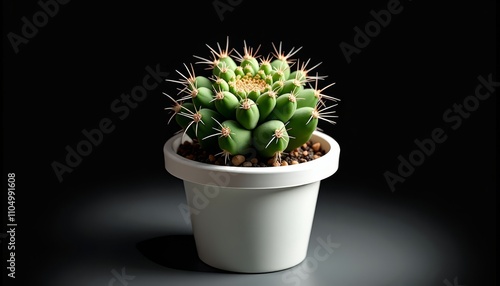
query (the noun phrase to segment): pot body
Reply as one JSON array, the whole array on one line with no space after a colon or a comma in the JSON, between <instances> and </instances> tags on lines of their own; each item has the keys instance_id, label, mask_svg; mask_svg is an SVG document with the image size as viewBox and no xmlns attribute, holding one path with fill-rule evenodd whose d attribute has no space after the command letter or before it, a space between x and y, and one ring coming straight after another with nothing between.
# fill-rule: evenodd
<instances>
[{"instance_id":1,"label":"pot body","mask_svg":"<svg viewBox=\"0 0 500 286\"><path fill-rule=\"evenodd\" d=\"M312 229L317 199L321 180L332 175L338 168L340 149L336 141L324 134L316 131L311 139L320 143L327 153L321 158L305 163L280 167L240 167L218 166L196 162L183 158L175 153L181 141L180 134L168 140L164 147L165 167L169 173L183 180L186 198L190 211L193 232L199 257L205 263L216 268L229 271L247 273L259 273L283 270L297 265L306 258L310 235Z\"/></svg>"},{"instance_id":2,"label":"pot body","mask_svg":"<svg viewBox=\"0 0 500 286\"><path fill-rule=\"evenodd\" d=\"M298 264L306 257L320 182L316 182L304 185L284 188L264 189L224 188L215 189L210 187L210 195L203 191L206 185L201 185L185 181L184 183L187 201L190 208L192 226L199 258L207 264L220 269L231 271L253 273L275 271L285 269Z\"/></svg>"}]
</instances>

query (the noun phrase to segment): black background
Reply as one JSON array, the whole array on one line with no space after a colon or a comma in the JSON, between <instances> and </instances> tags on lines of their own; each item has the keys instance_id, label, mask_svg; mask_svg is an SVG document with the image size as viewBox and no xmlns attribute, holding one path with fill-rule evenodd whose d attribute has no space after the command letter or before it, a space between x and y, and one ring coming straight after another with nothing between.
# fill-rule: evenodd
<instances>
[{"instance_id":1,"label":"black background","mask_svg":"<svg viewBox=\"0 0 500 286\"><path fill-rule=\"evenodd\" d=\"M9 32L22 35L22 17L32 18L41 8L35 1L3 1L3 74L2 81L3 113L3 179L7 181L7 173L15 172L17 185L16 204L18 220L19 268L27 271L43 261L50 251L41 247L59 233L47 233L47 225L66 201L78 196L93 197L92 188L86 188L86 193L75 193L82 186L148 181L169 176L164 169L162 149L164 142L179 128L166 124L170 114L163 109L171 103L161 92L174 93L177 86L164 81L121 121L111 108L111 103L141 83L148 66L169 73L169 79L179 79L176 70L184 71L183 63L195 62L193 55L209 57L208 46L224 45L228 35L231 46L241 52L244 41L266 53L272 51L271 43L283 42L284 50L301 47L296 57L320 64L315 70L321 75L328 75L327 81L337 83L325 92L342 100L336 109L339 116L336 125L321 124L339 143L342 149L339 171L330 179L350 185L370 186L359 196L369 196L418 205L436 216L457 224L471 248L477 248L483 272L471 274L470 285L485 285L496 277L496 92L482 102L455 131L443 119L444 112L474 93L480 76L497 81L496 1L453 2L443 3L416 1L401 1L402 10L358 53L353 53L349 64L339 46L343 41L354 46L355 26L363 29L373 18L369 11L387 9L387 1L339 1L328 4L324 1L291 2L290 1L230 1L235 6L219 15L211 2L196 3L192 1L118 1L113 4L72 1L59 7L59 12L15 53L8 37ZM54 161L64 163L67 145L74 147L84 138L81 131L97 128L102 118L110 118L116 128L77 166L59 182L51 166ZM448 136L404 182L397 184L393 193L384 178L385 171L397 173L400 155L406 158L416 147L414 140L429 138L434 128L442 128Z\"/></svg>"}]
</instances>

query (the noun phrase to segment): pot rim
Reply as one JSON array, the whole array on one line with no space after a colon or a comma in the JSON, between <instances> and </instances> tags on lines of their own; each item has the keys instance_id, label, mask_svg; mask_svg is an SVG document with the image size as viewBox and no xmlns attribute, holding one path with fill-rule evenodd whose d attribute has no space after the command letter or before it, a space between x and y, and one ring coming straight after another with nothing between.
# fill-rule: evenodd
<instances>
[{"instance_id":1,"label":"pot rim","mask_svg":"<svg viewBox=\"0 0 500 286\"><path fill-rule=\"evenodd\" d=\"M281 166L277 167L256 167L226 166L214 165L195 161L187 159L177 154L176 150L181 141L182 134L177 134L168 139L163 148L166 170L172 175L180 179L201 184L205 184L216 185L220 187L268 188L285 187L310 183L327 178L336 172L339 164L340 148L339 144L330 136L320 131L314 131L311 138L315 142L319 141L326 153L322 157L306 162L294 165ZM224 183L216 181L223 174L228 174L235 177L235 179L228 180L226 176Z\"/></svg>"}]
</instances>

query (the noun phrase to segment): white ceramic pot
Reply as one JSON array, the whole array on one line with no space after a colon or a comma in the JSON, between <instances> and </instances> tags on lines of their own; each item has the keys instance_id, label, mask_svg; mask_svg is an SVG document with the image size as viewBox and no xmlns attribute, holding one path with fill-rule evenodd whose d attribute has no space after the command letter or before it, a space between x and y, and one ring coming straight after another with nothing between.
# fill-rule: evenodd
<instances>
[{"instance_id":1,"label":"white ceramic pot","mask_svg":"<svg viewBox=\"0 0 500 286\"><path fill-rule=\"evenodd\" d=\"M199 257L205 263L216 268L229 271L247 273L259 273L277 271L292 267L302 262L306 257L321 179L322 180L332 175L338 170L340 150L338 143L331 137L316 130L311 139L315 142L320 142L322 147L327 153L320 158L304 163L279 167L246 167L220 166L192 161L175 153L181 141L181 134L174 136L167 141L164 146L165 167L170 174L183 180L187 201L190 211L193 232Z\"/></svg>"}]
</instances>

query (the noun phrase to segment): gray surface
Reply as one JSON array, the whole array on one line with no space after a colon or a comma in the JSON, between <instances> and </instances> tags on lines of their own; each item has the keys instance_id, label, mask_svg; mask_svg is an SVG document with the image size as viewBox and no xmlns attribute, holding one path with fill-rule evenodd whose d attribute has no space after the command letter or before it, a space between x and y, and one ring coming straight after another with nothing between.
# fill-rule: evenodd
<instances>
[{"instance_id":1,"label":"gray surface","mask_svg":"<svg viewBox=\"0 0 500 286\"><path fill-rule=\"evenodd\" d=\"M37 277L53 286L82 285L218 285L342 285L346 286L377 285L383 286L446 285L458 276L459 283L467 266L464 251L449 228L428 216L424 210L412 208L362 195L367 190L360 187L347 187L329 182L329 186L322 184L307 258L303 263L287 270L261 274L242 274L222 272L207 266L197 259L190 227L185 221L178 208L185 200L181 181L160 181L119 187L107 185L94 186L92 199L85 197L76 198L62 209L60 219L54 222L54 245L58 245L42 269L43 277ZM320 241L333 243L329 254ZM127 274L126 280L120 280L118 273Z\"/></svg>"}]
</instances>

